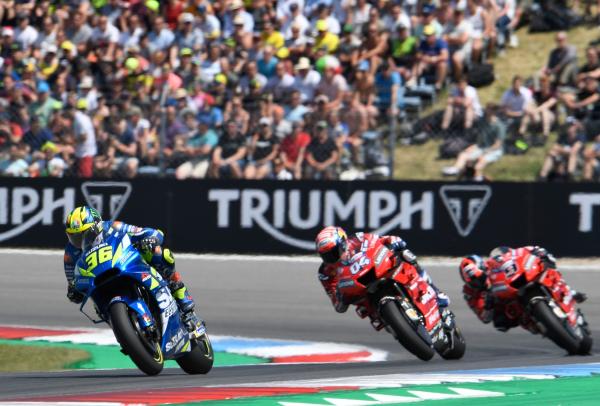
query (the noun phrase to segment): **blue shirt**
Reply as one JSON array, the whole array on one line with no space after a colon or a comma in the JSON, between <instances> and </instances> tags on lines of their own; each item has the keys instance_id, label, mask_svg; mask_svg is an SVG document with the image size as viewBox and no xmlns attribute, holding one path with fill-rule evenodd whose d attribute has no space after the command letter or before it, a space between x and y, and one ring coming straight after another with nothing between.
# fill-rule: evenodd
<instances>
[{"instance_id":1,"label":"blue shirt","mask_svg":"<svg viewBox=\"0 0 600 406\"><path fill-rule=\"evenodd\" d=\"M448 50L448 44L442 39L437 38L433 45L430 45L428 41L422 40L419 46L419 52L425 55L432 56L439 56L444 49Z\"/></svg>"},{"instance_id":2,"label":"blue shirt","mask_svg":"<svg viewBox=\"0 0 600 406\"><path fill-rule=\"evenodd\" d=\"M391 96L392 86L397 85L402 85L402 81L401 77L399 73L394 71L392 74L387 77L382 73L378 73L375 78L375 85L378 99L378 103L382 106L387 107L391 104Z\"/></svg>"}]
</instances>

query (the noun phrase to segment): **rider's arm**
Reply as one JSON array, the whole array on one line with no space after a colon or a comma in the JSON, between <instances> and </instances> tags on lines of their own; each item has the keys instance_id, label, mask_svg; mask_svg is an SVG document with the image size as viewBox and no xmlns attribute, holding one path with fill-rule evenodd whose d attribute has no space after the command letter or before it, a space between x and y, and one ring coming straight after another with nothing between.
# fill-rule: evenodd
<instances>
[{"instance_id":1,"label":"rider's arm","mask_svg":"<svg viewBox=\"0 0 600 406\"><path fill-rule=\"evenodd\" d=\"M467 285L463 285L463 291L464 297L468 305L483 323L488 323L492 321L493 317L493 308L490 302L491 296L488 297L489 293L485 290L477 290L472 288Z\"/></svg>"},{"instance_id":2,"label":"rider's arm","mask_svg":"<svg viewBox=\"0 0 600 406\"><path fill-rule=\"evenodd\" d=\"M72 282L74 278L74 271L77 260L76 252L76 248L69 243L66 244L64 255L64 270L66 279L68 283Z\"/></svg>"},{"instance_id":3,"label":"rider's arm","mask_svg":"<svg viewBox=\"0 0 600 406\"><path fill-rule=\"evenodd\" d=\"M162 245L164 240L164 233L160 230L148 227L144 227L144 228L120 222L113 222L111 226L118 231L125 231L129 236L131 240L134 244L141 241L145 239L151 238L156 240L156 245Z\"/></svg>"}]
</instances>

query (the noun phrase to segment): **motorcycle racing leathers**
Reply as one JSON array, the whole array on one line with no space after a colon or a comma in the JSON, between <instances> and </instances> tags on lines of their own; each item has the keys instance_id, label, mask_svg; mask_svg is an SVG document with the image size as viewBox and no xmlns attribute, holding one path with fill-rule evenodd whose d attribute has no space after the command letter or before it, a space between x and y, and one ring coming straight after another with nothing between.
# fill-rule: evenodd
<instances>
[{"instance_id":1,"label":"motorcycle racing leathers","mask_svg":"<svg viewBox=\"0 0 600 406\"><path fill-rule=\"evenodd\" d=\"M150 228L143 228L127 224L117 221L102 221L102 229L111 232L123 232L128 234L132 243L140 252L147 263L158 271L165 280L169 282L169 287L183 314L191 312L194 307L194 302L187 290L182 280L180 275L175 269L175 261L172 252L167 248L163 247L164 236L161 230ZM67 281L68 281L69 291L67 295L71 301L79 302L83 299L83 295L74 289L73 284L74 270L77 263L82 254L82 250L68 242L65 248L64 257L64 270Z\"/></svg>"},{"instance_id":2,"label":"motorcycle racing leathers","mask_svg":"<svg viewBox=\"0 0 600 406\"><path fill-rule=\"evenodd\" d=\"M399 237L395 236L381 236L374 234L359 232L348 237L347 242L347 249L338 262L333 264L322 263L318 270L318 277L335 310L340 313L345 312L349 305L344 300L337 288L338 280L338 270L342 266L342 262L349 259L353 254L360 251L361 247L370 245L369 242L373 242L379 240L391 250L397 253L401 259L415 266L420 276L428 282L436 292L439 306L444 307L448 306L449 302L449 298L436 287L427 273L417 262L416 256L407 248L406 242Z\"/></svg>"},{"instance_id":3,"label":"motorcycle racing leathers","mask_svg":"<svg viewBox=\"0 0 600 406\"><path fill-rule=\"evenodd\" d=\"M493 322L494 327L500 331L506 332L510 329L519 325L521 321L510 317L511 313L510 303L505 303L500 300L493 294L489 280L489 273L494 269L501 268L503 264L508 264L510 260L522 259L526 262L528 257L534 256L540 259L543 266L549 268L555 269L556 265L555 258L544 248L537 246L523 246L525 247L507 249L503 254L485 260L486 267L485 271L487 276L486 281L481 287L475 287L465 282L463 288L463 295L468 305L483 323L488 323ZM573 291L575 297L577 301L582 301L586 299L584 294Z\"/></svg>"}]
</instances>

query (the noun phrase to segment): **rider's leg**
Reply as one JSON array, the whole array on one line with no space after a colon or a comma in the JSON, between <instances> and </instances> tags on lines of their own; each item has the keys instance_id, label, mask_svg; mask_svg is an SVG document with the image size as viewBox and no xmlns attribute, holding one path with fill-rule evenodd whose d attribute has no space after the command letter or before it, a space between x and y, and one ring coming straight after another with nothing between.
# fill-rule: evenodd
<instances>
[{"instance_id":1,"label":"rider's leg","mask_svg":"<svg viewBox=\"0 0 600 406\"><path fill-rule=\"evenodd\" d=\"M159 246L155 246L153 253L149 263L168 281L170 290L178 304L180 310L183 314L190 312L194 309L194 302L181 278L181 275L175 270L175 259L170 249Z\"/></svg>"},{"instance_id":2,"label":"rider's leg","mask_svg":"<svg viewBox=\"0 0 600 406\"><path fill-rule=\"evenodd\" d=\"M435 285L432 280L428 273L417 263L415 266L420 276L433 288L436 293L439 307L447 307L450 303L450 298Z\"/></svg>"}]
</instances>

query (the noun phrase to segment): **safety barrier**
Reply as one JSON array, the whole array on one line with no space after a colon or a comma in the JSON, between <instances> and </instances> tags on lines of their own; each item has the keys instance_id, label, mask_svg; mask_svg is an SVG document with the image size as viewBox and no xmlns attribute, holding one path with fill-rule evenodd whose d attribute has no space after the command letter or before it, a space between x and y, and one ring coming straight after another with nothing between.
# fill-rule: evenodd
<instances>
[{"instance_id":1,"label":"safety barrier","mask_svg":"<svg viewBox=\"0 0 600 406\"><path fill-rule=\"evenodd\" d=\"M551 184L515 183L471 184L427 182L365 181L342 182L278 181L177 181L166 179L119 181L3 178L0 183L0 247L59 247L64 244L63 221L69 210L82 203L97 207L105 219L117 219L137 225L158 227L165 231L168 244L180 252L253 253L277 254L306 253L314 247L314 236L323 225L338 224L350 232L368 230L381 234L396 234L407 240L411 248L418 254L459 255L475 252L484 253L496 245L539 244L562 256L596 256L600 250L600 188L594 184Z\"/></svg>"}]
</instances>

